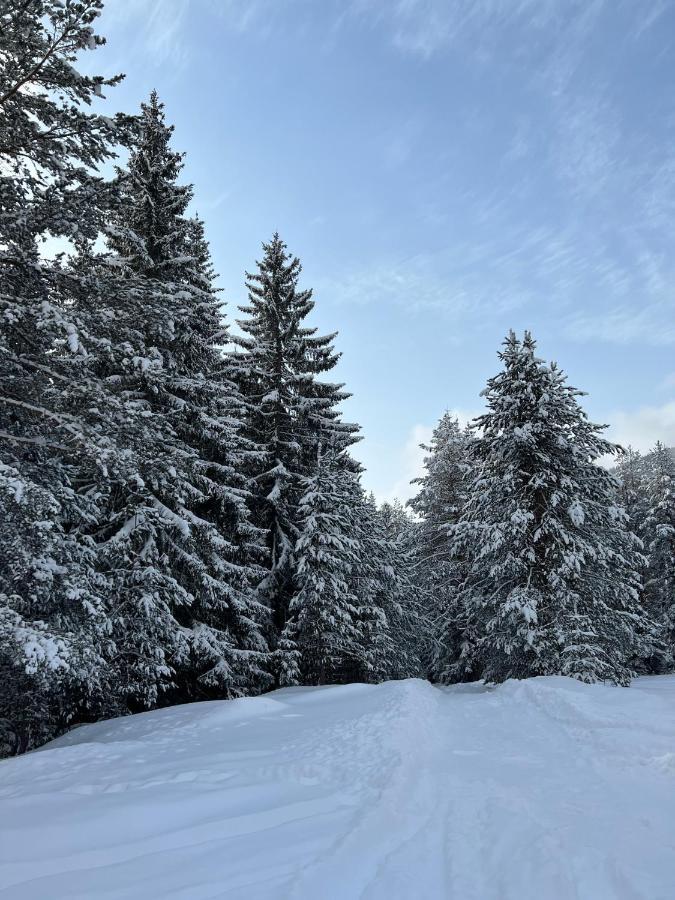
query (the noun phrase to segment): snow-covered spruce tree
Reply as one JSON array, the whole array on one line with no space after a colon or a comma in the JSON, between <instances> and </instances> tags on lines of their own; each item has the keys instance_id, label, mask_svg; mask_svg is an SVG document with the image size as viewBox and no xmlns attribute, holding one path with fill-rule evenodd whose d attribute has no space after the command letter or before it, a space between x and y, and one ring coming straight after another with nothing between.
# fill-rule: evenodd
<instances>
[{"instance_id":1,"label":"snow-covered spruce tree","mask_svg":"<svg viewBox=\"0 0 675 900\"><path fill-rule=\"evenodd\" d=\"M640 541L627 529L627 516L617 502L617 478L595 461L620 449L601 438L602 427L591 423L577 401L582 393L571 387L555 364L548 366L535 356L535 344L528 332L521 342L511 332L499 354L504 370L489 380L484 393L488 412L476 419L470 452L477 470L467 507L453 531L456 551L469 567L462 591L466 620L463 654L466 665L490 681L542 674L562 673L587 681L605 680L626 685L631 677L630 660L645 653L651 630L639 602Z\"/></svg>"},{"instance_id":2,"label":"snow-covered spruce tree","mask_svg":"<svg viewBox=\"0 0 675 900\"><path fill-rule=\"evenodd\" d=\"M359 630L361 634L361 650L357 659L358 667L350 675L350 680L379 681L387 679L419 676L422 672L421 653L428 639L428 620L414 583L413 525L400 504L385 504L379 510L372 494L364 498L359 485L359 493L351 503L354 515L354 533L357 538L358 553L353 573L353 592L357 602Z\"/></svg>"},{"instance_id":3,"label":"snow-covered spruce tree","mask_svg":"<svg viewBox=\"0 0 675 900\"><path fill-rule=\"evenodd\" d=\"M229 341L229 333L214 283L215 276L201 220L189 220L187 249L196 277L193 283L198 301L191 309L190 329L192 346L189 358L189 375L176 385L176 392L190 404L184 408L181 433L190 445L197 448L201 456L202 490L206 500L197 510L199 517L212 523L211 537L216 539L210 558L211 575L217 580L209 591L197 591L191 615L202 638L209 638L205 647L193 642L192 672L197 673L200 684L211 687L222 693L224 683L229 693L256 693L270 684L270 663L268 646L263 633L269 623L269 609L259 602L257 586L265 572L262 564L265 559L264 532L252 523L249 507L251 498L245 473L251 459L257 458L257 449L243 436L246 408L222 349ZM216 669L210 634L214 629L218 635ZM231 671L226 682L223 665L228 665Z\"/></svg>"},{"instance_id":4,"label":"snow-covered spruce tree","mask_svg":"<svg viewBox=\"0 0 675 900\"><path fill-rule=\"evenodd\" d=\"M120 79L82 76L75 67L79 54L104 42L93 30L103 4L98 0L65 3L54 0L33 0L29 3L4 3L0 12L0 472L0 716L10 749L25 749L56 733L86 705L99 702L109 688L104 654L108 643L108 625L103 604L105 580L97 573L92 545L83 532L98 515L96 494L87 488L101 474L106 448L86 423L83 411L92 400L82 335L88 324L78 319L70 303L71 279L65 267L40 255L41 244L48 235L73 241L95 237L109 201L109 190L95 170L114 155L113 146L124 139L124 119L97 115L87 109L102 90Z\"/></svg>"},{"instance_id":5,"label":"snow-covered spruce tree","mask_svg":"<svg viewBox=\"0 0 675 900\"><path fill-rule=\"evenodd\" d=\"M639 452L629 446L621 456L615 469L620 481L619 496L621 503L629 518L631 530L640 536L647 511L647 490L645 474L646 466L646 461Z\"/></svg>"},{"instance_id":6,"label":"snow-covered spruce tree","mask_svg":"<svg viewBox=\"0 0 675 900\"><path fill-rule=\"evenodd\" d=\"M433 680L452 682L468 675L461 667L461 642L464 631L460 588L466 573L462 561L453 555L449 529L458 522L466 503L471 474L468 452L469 436L452 414L445 413L434 430L430 444L422 447L428 452L424 460L425 474L413 482L419 485L419 493L408 503L419 518L415 544L416 557L415 582L420 594L420 599L433 625L434 640L430 641L425 660L426 667Z\"/></svg>"},{"instance_id":7,"label":"snow-covered spruce tree","mask_svg":"<svg viewBox=\"0 0 675 900\"><path fill-rule=\"evenodd\" d=\"M280 677L281 684L323 684L343 681L360 653L357 600L351 589L351 577L356 564L358 544L354 531L352 496L347 481L349 474L332 451L324 452L319 446L314 474L303 479L304 490L299 505L299 536L294 551L296 562L295 584L296 590L289 603L288 616L280 641L282 667Z\"/></svg>"},{"instance_id":8,"label":"snow-covered spruce tree","mask_svg":"<svg viewBox=\"0 0 675 900\"><path fill-rule=\"evenodd\" d=\"M260 537L249 521L243 475L247 452L239 430L243 406L227 373L220 346L227 341L202 224L184 216L193 190L178 183L183 156L170 148L173 129L165 123L163 106L154 92L141 111L137 140L126 170L119 170L120 202L106 231L112 253L99 259L98 266L116 275L116 306L108 328L109 351L100 372L124 415L113 424L134 462L110 496L105 522L96 535L114 586L112 618L120 677L130 707L153 705L170 688L169 698L188 699L205 695L234 696L259 690L269 682L264 668L267 650L262 630L266 613L255 597Z\"/></svg>"},{"instance_id":9,"label":"snow-covered spruce tree","mask_svg":"<svg viewBox=\"0 0 675 900\"><path fill-rule=\"evenodd\" d=\"M299 260L288 254L285 244L276 233L269 244L263 244L263 257L256 273L247 275L249 304L240 308L245 317L238 322L243 334L232 338L236 346L230 357L232 371L247 405L247 437L260 451L247 470L252 484L254 523L266 533L267 574L261 586L261 599L272 611L271 639L274 645L286 626L290 600L298 590L295 546L301 535L300 499L306 489L305 479L315 474L318 447L337 455L355 441L356 426L342 423L338 406L348 396L341 385L324 381L317 377L333 369L340 357L333 349L334 335L318 336L315 329L303 324L314 306L311 290L300 290L298 284L301 268ZM275 648L280 672L284 670L284 646Z\"/></svg>"},{"instance_id":10,"label":"snow-covered spruce tree","mask_svg":"<svg viewBox=\"0 0 675 900\"><path fill-rule=\"evenodd\" d=\"M646 567L643 599L647 614L657 623L661 645L646 663L651 672L672 669L675 664L675 460L670 450L658 442L649 458L649 473L647 479L647 507L641 534L648 562Z\"/></svg>"},{"instance_id":11,"label":"snow-covered spruce tree","mask_svg":"<svg viewBox=\"0 0 675 900\"><path fill-rule=\"evenodd\" d=\"M417 562L417 530L415 524L400 502L396 500L391 503L384 503L379 507L375 533L379 540L380 550L376 555L381 573L380 605L386 616L392 653L385 667L385 678L419 677L424 671L422 658L430 643L431 631L431 618L428 610L422 601L416 580Z\"/></svg>"},{"instance_id":12,"label":"snow-covered spruce tree","mask_svg":"<svg viewBox=\"0 0 675 900\"><path fill-rule=\"evenodd\" d=\"M386 542L383 523L373 493L364 496L359 484L353 493L352 506L354 513L355 535L358 541L356 564L352 570L351 589L357 600L358 617L361 651L354 659L347 680L376 683L386 679L394 665L394 644L385 608L398 590L399 584L396 570L392 564L391 548Z\"/></svg>"}]
</instances>

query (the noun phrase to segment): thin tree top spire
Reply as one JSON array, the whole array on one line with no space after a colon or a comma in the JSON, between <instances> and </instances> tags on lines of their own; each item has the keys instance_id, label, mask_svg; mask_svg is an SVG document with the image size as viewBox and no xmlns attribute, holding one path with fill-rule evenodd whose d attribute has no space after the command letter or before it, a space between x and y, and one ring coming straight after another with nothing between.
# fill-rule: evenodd
<instances>
[{"instance_id":1,"label":"thin tree top spire","mask_svg":"<svg viewBox=\"0 0 675 900\"><path fill-rule=\"evenodd\" d=\"M129 159L127 170L118 170L121 184L122 204L119 218L110 237L110 244L127 260L131 260L135 270L149 276L164 278L165 269L179 267L185 262L186 224L185 213L193 195L192 185L180 185L179 179L183 166L184 154L171 148L174 127L165 122L164 105L159 99L157 91L152 90L148 102L141 103L141 110L137 120L137 135L135 145Z\"/></svg>"}]
</instances>

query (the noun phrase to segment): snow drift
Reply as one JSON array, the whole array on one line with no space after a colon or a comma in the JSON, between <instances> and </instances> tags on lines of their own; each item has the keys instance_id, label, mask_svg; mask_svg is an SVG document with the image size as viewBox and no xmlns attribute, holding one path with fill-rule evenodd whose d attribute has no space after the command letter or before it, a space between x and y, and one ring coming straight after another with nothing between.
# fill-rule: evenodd
<instances>
[{"instance_id":1,"label":"snow drift","mask_svg":"<svg viewBox=\"0 0 675 900\"><path fill-rule=\"evenodd\" d=\"M338 687L285 689L262 697L176 707L80 728L29 755L0 763L0 897L14 900L144 898L255 900L259 898L461 900L672 900L675 889L675 676L640 679L629 689L585 685L555 677L507 683L491 691L476 684L440 689L418 680Z\"/></svg>"}]
</instances>

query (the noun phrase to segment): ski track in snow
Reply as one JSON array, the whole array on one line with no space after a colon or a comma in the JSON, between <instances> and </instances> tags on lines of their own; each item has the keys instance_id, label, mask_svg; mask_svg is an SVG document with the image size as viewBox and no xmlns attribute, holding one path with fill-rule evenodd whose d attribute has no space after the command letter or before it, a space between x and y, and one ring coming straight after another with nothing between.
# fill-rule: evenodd
<instances>
[{"instance_id":1,"label":"ski track in snow","mask_svg":"<svg viewBox=\"0 0 675 900\"><path fill-rule=\"evenodd\" d=\"M75 900L79 898L202 900L446 900L673 900L675 896L675 675L638 679L630 689L582 685L565 678L538 678L487 689L478 684L439 689L419 680L324 688L283 690L258 698L183 706L79 728L36 752L0 764L0 899L5 900Z\"/></svg>"}]
</instances>

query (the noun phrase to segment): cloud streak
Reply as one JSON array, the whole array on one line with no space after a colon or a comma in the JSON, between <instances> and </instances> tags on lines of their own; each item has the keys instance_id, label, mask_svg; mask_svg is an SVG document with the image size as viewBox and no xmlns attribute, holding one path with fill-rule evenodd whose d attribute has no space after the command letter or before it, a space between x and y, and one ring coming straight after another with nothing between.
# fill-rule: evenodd
<instances>
[{"instance_id":1,"label":"cloud streak","mask_svg":"<svg viewBox=\"0 0 675 900\"><path fill-rule=\"evenodd\" d=\"M170 63L173 69L183 70L190 61L195 48L193 44L184 39L191 17L198 17L202 24L210 19L220 28L231 33L242 35L254 29L266 30L273 15L278 12L281 5L273 0L195 0L117 0L106 5L103 16L101 30L114 38L115 32L123 30L127 37L131 36L132 42L131 50L142 57L156 67ZM293 0L288 0L291 7L297 4Z\"/></svg>"},{"instance_id":2,"label":"cloud streak","mask_svg":"<svg viewBox=\"0 0 675 900\"><path fill-rule=\"evenodd\" d=\"M658 440L668 446L675 446L675 399L661 405L647 406L641 407L633 411L615 411L609 415L607 420L609 425L607 436L612 440L626 447L630 446L644 453L652 450Z\"/></svg>"}]
</instances>

